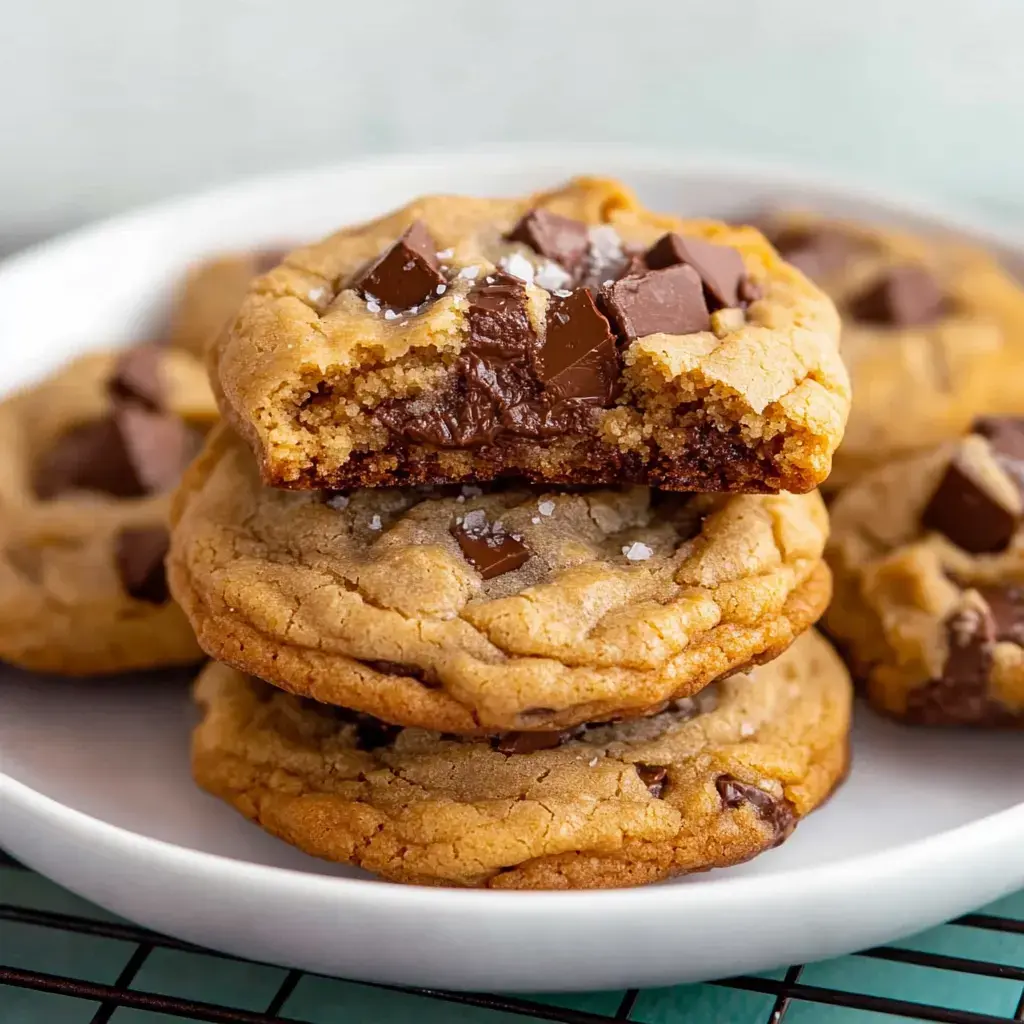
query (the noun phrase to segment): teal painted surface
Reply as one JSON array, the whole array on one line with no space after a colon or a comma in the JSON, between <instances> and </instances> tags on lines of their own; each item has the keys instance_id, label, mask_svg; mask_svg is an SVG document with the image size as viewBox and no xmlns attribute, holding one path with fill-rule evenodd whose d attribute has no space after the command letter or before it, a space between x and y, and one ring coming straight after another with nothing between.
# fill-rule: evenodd
<instances>
[{"instance_id":1,"label":"teal painted surface","mask_svg":"<svg viewBox=\"0 0 1024 1024\"><path fill-rule=\"evenodd\" d=\"M1003 965L1018 977L994 978L855 956L805 966L798 980L805 985L986 1014L1010 1022L1024 997L1024 934L995 932L959 925L945 925L894 944L896 948ZM394 992L347 981L304 975L279 1013L302 1024L510 1024L528 1017ZM265 1011L286 975L283 969L196 953L154 948L131 983L131 989L255 1012ZM137 947L132 942L74 934L33 924L0 921L0 965L113 984ZM636 998L629 1020L643 1024L767 1024L776 1001L773 995L704 984L643 991ZM117 919L30 872L0 868L0 904L111 922ZM96 1003L0 985L0 1023L5 1024L89 1024L98 1008ZM918 1020L793 1000L785 1013L784 1024L890 1024ZM592 1020L613 1019L623 1001L624 992L601 992L569 995L520 996L548 1013L567 1007ZM182 1018L120 1007L109 1017L113 1024L169 1024ZM1024 921L1024 892L986 908L983 912ZM784 968L761 976L769 983L783 979Z\"/></svg>"}]
</instances>

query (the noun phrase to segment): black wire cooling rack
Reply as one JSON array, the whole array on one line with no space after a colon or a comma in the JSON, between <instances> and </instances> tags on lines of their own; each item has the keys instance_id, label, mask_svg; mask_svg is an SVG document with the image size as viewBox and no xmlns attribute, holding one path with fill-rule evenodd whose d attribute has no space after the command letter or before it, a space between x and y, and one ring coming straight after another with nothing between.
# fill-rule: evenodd
<instances>
[{"instance_id":1,"label":"black wire cooling rack","mask_svg":"<svg viewBox=\"0 0 1024 1024\"><path fill-rule=\"evenodd\" d=\"M375 985L364 988L428 1001L435 1010L431 1020L449 1019L441 1007L448 1005L453 1019L459 1006L480 1012L470 1019L487 1022L490 1010L497 1024L515 1017L573 1024L606 1024L654 1020L668 1024L734 1024L782 1024L786 1022L898 1020L941 1022L945 1024L1007 1024L1024 1021L1024 919L992 913L974 913L950 923L951 928L986 932L1019 939L1019 957L1012 951L1008 962L895 947L871 948L852 958L950 972L966 989L984 979L996 979L1022 987L1011 1015L935 1005L808 982L806 966L792 966L779 977L743 976L711 983L715 988L761 995L762 1009L747 1007L735 1017L709 1016L662 1008L652 1017L635 1015L644 993L631 989L616 997L606 1013L540 1001L545 997L530 998ZM282 976L261 1009L244 1009L134 987L142 971L156 951L171 950L242 964L246 962L97 914L97 918L0 902L0 922L132 944L132 949L113 983L102 983L36 969L10 965L0 942L0 1020L5 1024L50 1024L47 1010L13 1019L4 1013L4 988L32 990L81 1002L86 1014L73 1019L105 1024L122 1008L179 1019L227 1024L300 1024L311 1019L307 1016L295 1016L288 1005L303 979L319 977L302 971L265 968ZM322 1019L377 1024L378 1015L355 1007L340 1015ZM0 849L0 871L30 873ZM391 1012L388 1020L424 1020L424 1014L410 1010L408 1017ZM842 1016L829 1016L835 1008L844 1008Z\"/></svg>"}]
</instances>

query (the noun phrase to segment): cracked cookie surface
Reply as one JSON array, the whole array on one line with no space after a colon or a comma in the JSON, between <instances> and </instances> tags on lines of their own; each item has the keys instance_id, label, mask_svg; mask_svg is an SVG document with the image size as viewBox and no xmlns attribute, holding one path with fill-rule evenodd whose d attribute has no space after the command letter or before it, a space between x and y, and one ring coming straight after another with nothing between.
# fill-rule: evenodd
<instances>
[{"instance_id":1,"label":"cracked cookie surface","mask_svg":"<svg viewBox=\"0 0 1024 1024\"><path fill-rule=\"evenodd\" d=\"M0 403L0 434L5 442L0 453L0 659L29 669L71 675L88 675L193 663L203 656L185 617L167 595L162 563L166 546L170 493L205 428L216 418L216 408L202 365L185 353L148 345L122 352L99 352L79 357L47 379Z\"/></svg>"},{"instance_id":2,"label":"cracked cookie surface","mask_svg":"<svg viewBox=\"0 0 1024 1024\"><path fill-rule=\"evenodd\" d=\"M232 326L213 347L214 374L225 413L254 449L267 484L298 488L475 482L509 475L547 483L648 483L680 491L806 492L826 477L849 410L849 383L838 352L839 321L831 300L781 259L756 229L660 216L645 210L621 184L585 177L553 192L508 201L426 196L387 216L288 254L282 265L255 281Z\"/></svg>"},{"instance_id":3,"label":"cracked cookie surface","mask_svg":"<svg viewBox=\"0 0 1024 1024\"><path fill-rule=\"evenodd\" d=\"M287 694L221 664L211 663L198 679L195 694L204 716L193 738L193 772L198 783L277 836L315 856L353 864L394 882L524 889L566 889L636 885L747 860L785 840L798 820L819 805L842 779L846 766L852 688L841 662L823 639L811 632L774 662L716 684L699 696L646 719L581 728L552 748L517 752L514 742L463 739L418 729L398 729Z\"/></svg>"},{"instance_id":4,"label":"cracked cookie surface","mask_svg":"<svg viewBox=\"0 0 1024 1024\"><path fill-rule=\"evenodd\" d=\"M298 694L363 711L389 721L461 733L553 729L623 714L640 714L665 701L692 694L716 678L778 654L817 619L828 600L831 582L822 558L828 521L820 495L661 495L643 487L551 492L521 486L485 492L481 488L365 489L341 493L275 490L262 485L252 455L236 436L221 426L186 476L175 502L168 570L170 585L209 655Z\"/></svg>"},{"instance_id":5,"label":"cracked cookie surface","mask_svg":"<svg viewBox=\"0 0 1024 1024\"><path fill-rule=\"evenodd\" d=\"M879 465L914 453L960 435L978 413L1009 414L1024 412L1024 393L1017 382L1024 369L1024 290L992 255L973 245L944 238L929 238L852 222L831 220L811 214L781 214L764 225L766 232L786 258L815 281L835 300L843 319L842 355L848 369L855 399L841 447L836 453L827 488L840 486Z\"/></svg>"},{"instance_id":6,"label":"cracked cookie surface","mask_svg":"<svg viewBox=\"0 0 1024 1024\"><path fill-rule=\"evenodd\" d=\"M881 466L841 492L831 507L833 534L826 552L835 574L836 594L826 618L829 633L836 639L873 706L887 714L916 724L1024 727L1024 429L1024 419L985 418L977 421L971 434L914 457Z\"/></svg>"}]
</instances>

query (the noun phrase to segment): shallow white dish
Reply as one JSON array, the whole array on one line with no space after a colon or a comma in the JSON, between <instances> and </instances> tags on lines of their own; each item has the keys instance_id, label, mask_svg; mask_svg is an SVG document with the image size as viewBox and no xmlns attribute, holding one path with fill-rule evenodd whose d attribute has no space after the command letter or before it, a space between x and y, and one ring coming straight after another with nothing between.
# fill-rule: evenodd
<instances>
[{"instance_id":1,"label":"shallow white dish","mask_svg":"<svg viewBox=\"0 0 1024 1024\"><path fill-rule=\"evenodd\" d=\"M496 893L401 887L311 859L273 839L194 787L188 775L187 744L192 715L185 680L95 682L49 681L2 669L0 689L0 843L29 865L88 898L144 925L234 954L361 979L440 987L537 991L662 985L750 971L830 956L913 932L1024 886L1024 744L1019 736L909 731L862 713L857 726L852 777L832 802L802 825L787 845L744 866L643 889L590 893ZM1024 256L1024 239L1004 238L973 223L775 170L717 164L694 166L670 157L613 151L527 150L376 161L256 181L143 211L44 245L0 267L0 366L5 389L29 381L84 348L141 337L157 327L181 270L194 258L217 249L307 238L390 208L421 191L508 193L551 184L581 169L622 176L656 209L738 216L774 201L978 236L1011 258Z\"/></svg>"}]
</instances>

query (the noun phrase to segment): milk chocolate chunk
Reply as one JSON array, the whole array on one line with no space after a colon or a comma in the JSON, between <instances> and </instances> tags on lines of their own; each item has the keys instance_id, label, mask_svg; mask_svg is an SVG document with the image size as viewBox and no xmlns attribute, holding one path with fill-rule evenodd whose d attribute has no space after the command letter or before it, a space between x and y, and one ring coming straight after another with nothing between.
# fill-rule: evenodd
<instances>
[{"instance_id":1,"label":"milk chocolate chunk","mask_svg":"<svg viewBox=\"0 0 1024 1024\"><path fill-rule=\"evenodd\" d=\"M742 256L735 248L710 243L700 239L669 233L661 237L646 253L645 262L652 271L682 265L690 266L697 272L703 284L709 311L739 306L741 301L739 288L746 275Z\"/></svg>"},{"instance_id":2,"label":"milk chocolate chunk","mask_svg":"<svg viewBox=\"0 0 1024 1024\"><path fill-rule=\"evenodd\" d=\"M1001 642L1009 642L1024 646L1024 582L1019 585L991 585L978 587L978 592L987 606L993 622L994 639Z\"/></svg>"},{"instance_id":3,"label":"milk chocolate chunk","mask_svg":"<svg viewBox=\"0 0 1024 1024\"><path fill-rule=\"evenodd\" d=\"M710 329L710 318L701 279L692 267L680 264L621 279L606 288L602 295L605 304L620 333L629 341L656 333L677 334L690 334Z\"/></svg>"},{"instance_id":4,"label":"milk chocolate chunk","mask_svg":"<svg viewBox=\"0 0 1024 1024\"><path fill-rule=\"evenodd\" d=\"M456 523L451 530L466 559L481 575L485 581L519 568L529 559L531 552L521 540L503 530L499 524L490 524L482 510L473 510L464 516L461 523Z\"/></svg>"},{"instance_id":5,"label":"milk chocolate chunk","mask_svg":"<svg viewBox=\"0 0 1024 1024\"><path fill-rule=\"evenodd\" d=\"M746 803L752 805L763 820L772 827L775 833L775 845L779 844L792 832L797 820L792 805L785 799L779 800L767 792L754 785L742 782L731 775L723 774L716 779L716 785L723 807L727 809L736 809Z\"/></svg>"},{"instance_id":6,"label":"milk chocolate chunk","mask_svg":"<svg viewBox=\"0 0 1024 1024\"><path fill-rule=\"evenodd\" d=\"M63 435L37 460L33 475L34 490L39 499L48 500L75 490L93 491L121 498L138 498L146 493L146 486L137 473L117 421L111 416L74 427Z\"/></svg>"},{"instance_id":7,"label":"milk chocolate chunk","mask_svg":"<svg viewBox=\"0 0 1024 1024\"><path fill-rule=\"evenodd\" d=\"M128 400L140 403L152 410L158 410L164 405L165 395L161 369L163 349L153 343L131 347L118 357L113 376L108 383L108 390L115 399Z\"/></svg>"},{"instance_id":8,"label":"milk chocolate chunk","mask_svg":"<svg viewBox=\"0 0 1024 1024\"><path fill-rule=\"evenodd\" d=\"M914 264L890 267L878 280L850 302L849 307L853 316L864 322L896 327L925 326L936 322L943 314L946 304L945 295L937 280L926 268Z\"/></svg>"},{"instance_id":9,"label":"milk chocolate chunk","mask_svg":"<svg viewBox=\"0 0 1024 1024\"><path fill-rule=\"evenodd\" d=\"M577 269L588 251L589 243L587 226L581 222L541 209L535 209L527 213L506 236L508 240L523 243L539 254L557 263L571 273Z\"/></svg>"},{"instance_id":10,"label":"milk chocolate chunk","mask_svg":"<svg viewBox=\"0 0 1024 1024\"><path fill-rule=\"evenodd\" d=\"M200 444L199 435L178 417L149 410L139 405L124 405L114 413L122 442L139 481L147 493L158 493L172 489L177 483L182 473L197 451Z\"/></svg>"},{"instance_id":11,"label":"milk chocolate chunk","mask_svg":"<svg viewBox=\"0 0 1024 1024\"><path fill-rule=\"evenodd\" d=\"M841 229L823 226L816 228L788 228L772 236L771 240L785 260L814 281L821 281L841 271L853 259L865 250L863 242Z\"/></svg>"},{"instance_id":12,"label":"milk chocolate chunk","mask_svg":"<svg viewBox=\"0 0 1024 1024\"><path fill-rule=\"evenodd\" d=\"M935 530L943 534L953 543L964 550L974 554L991 553L1005 550L1013 536L1018 523L1018 515L991 493L962 458L954 458L922 513L921 522L926 529Z\"/></svg>"},{"instance_id":13,"label":"milk chocolate chunk","mask_svg":"<svg viewBox=\"0 0 1024 1024\"><path fill-rule=\"evenodd\" d=\"M553 295L548 303L545 340L537 358L537 375L544 384L546 391L559 399L580 399L603 405L609 405L616 394L619 378L619 365L617 347L607 319L599 310L589 289L580 288L563 299Z\"/></svg>"},{"instance_id":14,"label":"milk chocolate chunk","mask_svg":"<svg viewBox=\"0 0 1024 1024\"><path fill-rule=\"evenodd\" d=\"M135 599L157 605L165 604L169 599L164 564L169 545L168 531L163 527L127 528L120 531L115 540L115 560L124 591Z\"/></svg>"},{"instance_id":15,"label":"milk chocolate chunk","mask_svg":"<svg viewBox=\"0 0 1024 1024\"><path fill-rule=\"evenodd\" d=\"M406 310L436 296L438 286L445 283L436 252L436 243L423 223L417 220L406 231L352 286L387 306L397 310Z\"/></svg>"},{"instance_id":16,"label":"milk chocolate chunk","mask_svg":"<svg viewBox=\"0 0 1024 1024\"><path fill-rule=\"evenodd\" d=\"M662 796L668 777L668 770L664 766L647 764L638 761L634 766L638 775L653 797L658 798Z\"/></svg>"}]
</instances>

